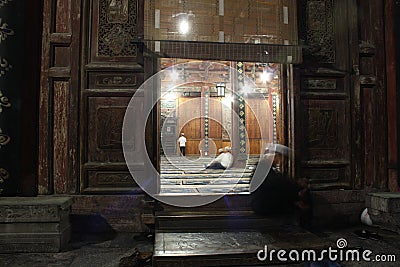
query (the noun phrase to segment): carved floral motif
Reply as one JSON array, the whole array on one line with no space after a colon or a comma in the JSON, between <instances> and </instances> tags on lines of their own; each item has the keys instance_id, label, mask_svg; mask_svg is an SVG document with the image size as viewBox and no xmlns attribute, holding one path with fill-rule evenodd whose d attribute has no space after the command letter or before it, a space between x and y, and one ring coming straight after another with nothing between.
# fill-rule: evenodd
<instances>
[{"instance_id":1,"label":"carved floral motif","mask_svg":"<svg viewBox=\"0 0 400 267\"><path fill-rule=\"evenodd\" d=\"M12 65L8 63L7 59L3 58L0 57L0 77L4 76L6 72L10 70L12 67Z\"/></svg>"},{"instance_id":2,"label":"carved floral motif","mask_svg":"<svg viewBox=\"0 0 400 267\"><path fill-rule=\"evenodd\" d=\"M0 112L1 114L3 110L3 106L4 107L8 108L11 107L11 104L9 100L6 96L5 97L0 89Z\"/></svg>"},{"instance_id":3,"label":"carved floral motif","mask_svg":"<svg viewBox=\"0 0 400 267\"><path fill-rule=\"evenodd\" d=\"M302 0L300 3L301 12L305 12L306 16L301 17L299 28L300 33L300 37L304 42L304 52L303 54L304 58L323 63L335 63L336 54L335 47L335 41L334 30L335 26L334 15L334 7L333 0Z\"/></svg>"},{"instance_id":4,"label":"carved floral motif","mask_svg":"<svg viewBox=\"0 0 400 267\"><path fill-rule=\"evenodd\" d=\"M14 31L9 27L7 23L2 22L2 18L0 18L0 44L10 36L14 35ZM5 58L0 57L0 77L4 76L7 71L9 71L12 67ZM0 115L3 111L3 108L8 108L12 106L8 98L0 91ZM11 141L11 137L7 135L2 133L2 129L0 127L0 148L6 145ZM0 184L3 184L6 180L10 178L10 173L4 168L0 168ZM13 1L14 0L0 0L0 8ZM3 192L5 188L0 188L0 196ZM0 214L1 217L1 211Z\"/></svg>"},{"instance_id":5,"label":"carved floral motif","mask_svg":"<svg viewBox=\"0 0 400 267\"><path fill-rule=\"evenodd\" d=\"M11 137L7 135L2 133L2 129L0 127L0 149L3 146L7 145L11 140Z\"/></svg>"},{"instance_id":6,"label":"carved floral motif","mask_svg":"<svg viewBox=\"0 0 400 267\"><path fill-rule=\"evenodd\" d=\"M98 36L98 55L108 57L136 57L137 53L137 48L135 44L130 43L137 34L137 15L138 13L136 0L99 0L99 23L98 27L99 31Z\"/></svg>"},{"instance_id":7,"label":"carved floral motif","mask_svg":"<svg viewBox=\"0 0 400 267\"><path fill-rule=\"evenodd\" d=\"M1 17L0 19L0 45L2 41L6 40L8 36L14 35L14 31L13 30L9 28L7 23L2 23Z\"/></svg>"}]
</instances>

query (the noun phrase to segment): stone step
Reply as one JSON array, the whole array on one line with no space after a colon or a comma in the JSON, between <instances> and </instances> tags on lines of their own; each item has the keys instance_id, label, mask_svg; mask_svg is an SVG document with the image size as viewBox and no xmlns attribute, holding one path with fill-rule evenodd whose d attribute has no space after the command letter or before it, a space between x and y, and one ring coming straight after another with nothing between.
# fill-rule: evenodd
<instances>
[{"instance_id":1,"label":"stone step","mask_svg":"<svg viewBox=\"0 0 400 267\"><path fill-rule=\"evenodd\" d=\"M193 178L189 179L185 178L174 178L176 177L172 178L161 179L161 184L177 184L192 185L199 184L197 185L216 184L235 184L233 183L242 184L249 184L251 179L252 178L222 178L218 179L212 178Z\"/></svg>"},{"instance_id":2,"label":"stone step","mask_svg":"<svg viewBox=\"0 0 400 267\"><path fill-rule=\"evenodd\" d=\"M369 208L384 212L395 213L400 213L400 193L381 192L383 193L371 193L366 197L367 205Z\"/></svg>"},{"instance_id":3,"label":"stone step","mask_svg":"<svg viewBox=\"0 0 400 267\"><path fill-rule=\"evenodd\" d=\"M250 178L252 175L252 173L188 173L184 174L161 174L161 178L167 179L171 179L178 178L189 180L194 179L201 179L199 178L206 179L219 179L228 178L226 179L233 178L240 178L245 177Z\"/></svg>"},{"instance_id":4,"label":"stone step","mask_svg":"<svg viewBox=\"0 0 400 267\"><path fill-rule=\"evenodd\" d=\"M231 211L217 210L199 211L194 211L160 212L156 214L156 226L158 230L163 231L203 231L208 230L217 231L250 230L262 230L268 227L288 224L292 224L294 219L291 217L284 216L270 217L268 218L263 216L257 215L252 211L248 210L239 210Z\"/></svg>"},{"instance_id":5,"label":"stone step","mask_svg":"<svg viewBox=\"0 0 400 267\"><path fill-rule=\"evenodd\" d=\"M368 212L373 224L381 228L393 231L400 233L400 193L381 192L383 193L371 193L367 195L366 200L366 205L368 209Z\"/></svg>"},{"instance_id":6,"label":"stone step","mask_svg":"<svg viewBox=\"0 0 400 267\"><path fill-rule=\"evenodd\" d=\"M153 266L161 267L178 266L259 266L287 264L292 262L279 262L275 254L271 261L268 259L264 261L258 259L257 255L260 250L265 250L267 245L267 251L284 249L288 254L290 250L297 249L300 253L304 250L312 250L319 251L328 247L329 243L313 234L295 226L279 226L270 228L263 231L239 231L231 232L227 231L213 232L166 232L158 231L155 235L155 244L153 258Z\"/></svg>"},{"instance_id":7,"label":"stone step","mask_svg":"<svg viewBox=\"0 0 400 267\"><path fill-rule=\"evenodd\" d=\"M248 194L238 194L226 195L215 201L206 205L194 208L175 207L161 203L161 209L155 213L156 229L163 230L180 230L185 229L185 231L204 229L222 230L243 229L249 230L254 229L262 229L266 226L289 224L295 220L290 217L285 217L277 216L272 218L268 218L257 215L253 212L251 205L251 196Z\"/></svg>"},{"instance_id":8,"label":"stone step","mask_svg":"<svg viewBox=\"0 0 400 267\"><path fill-rule=\"evenodd\" d=\"M181 194L194 195L203 194L201 195L208 194L235 194L248 193L249 191L249 185L245 185L241 186L240 185L220 187L216 187L206 186L208 187L192 186L183 187L179 186L165 186L163 185L160 190L160 194L166 196L171 195L177 195Z\"/></svg>"},{"instance_id":9,"label":"stone step","mask_svg":"<svg viewBox=\"0 0 400 267\"><path fill-rule=\"evenodd\" d=\"M236 194L238 195L232 194L234 195L226 195L213 202L206 205L203 205L195 208L198 211L207 211L211 210L220 211L243 210L251 210L251 198L250 194ZM178 212L176 211L185 212L191 212L194 208L178 207L166 204L159 202L159 210L165 212Z\"/></svg>"}]
</instances>

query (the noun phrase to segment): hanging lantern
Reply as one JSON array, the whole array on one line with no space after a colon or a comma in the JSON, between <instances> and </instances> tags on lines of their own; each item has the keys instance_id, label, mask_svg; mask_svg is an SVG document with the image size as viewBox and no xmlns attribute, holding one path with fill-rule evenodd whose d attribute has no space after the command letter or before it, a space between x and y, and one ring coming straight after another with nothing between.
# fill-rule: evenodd
<instances>
[{"instance_id":1,"label":"hanging lantern","mask_svg":"<svg viewBox=\"0 0 400 267\"><path fill-rule=\"evenodd\" d=\"M220 97L224 97L225 95L225 90L226 86L225 83L221 82L217 83L216 84L217 92L217 96Z\"/></svg>"}]
</instances>

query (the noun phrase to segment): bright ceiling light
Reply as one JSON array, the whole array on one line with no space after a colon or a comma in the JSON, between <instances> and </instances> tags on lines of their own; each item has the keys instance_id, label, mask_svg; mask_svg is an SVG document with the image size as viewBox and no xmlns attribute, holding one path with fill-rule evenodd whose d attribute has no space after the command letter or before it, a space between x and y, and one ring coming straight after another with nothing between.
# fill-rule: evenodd
<instances>
[{"instance_id":1,"label":"bright ceiling light","mask_svg":"<svg viewBox=\"0 0 400 267\"><path fill-rule=\"evenodd\" d=\"M185 18L184 18L180 21L179 26L179 33L182 34L186 34L188 33L190 28L188 20Z\"/></svg>"},{"instance_id":2,"label":"bright ceiling light","mask_svg":"<svg viewBox=\"0 0 400 267\"><path fill-rule=\"evenodd\" d=\"M263 82L271 82L273 78L273 73L269 72L265 70L264 70L260 77Z\"/></svg>"}]
</instances>

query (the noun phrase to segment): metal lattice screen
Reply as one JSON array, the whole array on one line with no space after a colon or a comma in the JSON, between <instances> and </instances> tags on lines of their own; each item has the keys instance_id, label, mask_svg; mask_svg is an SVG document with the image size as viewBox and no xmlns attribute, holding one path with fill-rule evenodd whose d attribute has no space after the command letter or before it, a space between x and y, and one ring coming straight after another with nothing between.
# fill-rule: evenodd
<instances>
[{"instance_id":1,"label":"metal lattice screen","mask_svg":"<svg viewBox=\"0 0 400 267\"><path fill-rule=\"evenodd\" d=\"M297 45L296 0L251 0L245 1L225 0L149 0L146 2L145 25L145 46L162 57L169 57L203 59L285 63L301 63L301 50Z\"/></svg>"}]
</instances>

